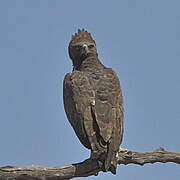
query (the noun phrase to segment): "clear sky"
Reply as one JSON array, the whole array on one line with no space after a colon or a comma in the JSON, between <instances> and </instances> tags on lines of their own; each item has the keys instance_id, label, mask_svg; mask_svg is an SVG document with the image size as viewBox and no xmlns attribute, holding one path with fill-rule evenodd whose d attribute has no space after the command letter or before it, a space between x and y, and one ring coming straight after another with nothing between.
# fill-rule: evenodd
<instances>
[{"instance_id":1,"label":"clear sky","mask_svg":"<svg viewBox=\"0 0 180 180\"><path fill-rule=\"evenodd\" d=\"M78 28L84 28L91 32L96 41L100 59L105 65L114 69L120 78L125 102L125 132L123 142L123 147L135 151L152 151L161 146L170 151L180 152L180 24L180 0L128 0L114 1L54 0L0 0L0 124L0 166L13 165L22 166L27 165L60 166L82 161L89 157L89 151L82 146L76 136L68 122L63 108L62 85L64 75L72 70L71 62L68 56L67 47L72 34L76 32ZM164 164L157 164L141 166L133 165L126 166L122 165L118 167L117 176L113 176L109 173L102 173L97 177L90 177L86 179L117 180L161 180L180 180L180 166L172 163Z\"/></svg>"}]
</instances>

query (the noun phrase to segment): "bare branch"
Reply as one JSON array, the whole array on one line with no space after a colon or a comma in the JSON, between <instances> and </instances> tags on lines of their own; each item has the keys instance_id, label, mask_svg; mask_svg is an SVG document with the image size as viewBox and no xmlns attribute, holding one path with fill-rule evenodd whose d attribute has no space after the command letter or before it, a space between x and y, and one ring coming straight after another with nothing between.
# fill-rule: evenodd
<instances>
[{"instance_id":1,"label":"bare branch","mask_svg":"<svg viewBox=\"0 0 180 180\"><path fill-rule=\"evenodd\" d=\"M62 167L54 167L52 168L36 166L26 167L14 167L10 166L2 167L0 169L0 180L67 180L76 177L84 177L94 175L98 175L98 174L101 170L96 160L85 160L84 162ZM143 165L147 163L153 163L160 162L162 163L171 162L175 163L180 164L180 152L168 152L163 149L164 148L160 148L152 152L140 152L124 151L120 150L118 154L118 163L121 164L127 165L128 164L132 164Z\"/></svg>"},{"instance_id":2,"label":"bare branch","mask_svg":"<svg viewBox=\"0 0 180 180\"><path fill-rule=\"evenodd\" d=\"M154 163L159 162L164 163L171 162L175 163L180 164L180 152L170 152L166 151L162 148L159 148L152 152L137 152L127 151L121 152L121 150L119 151L118 156L118 164L125 164L123 165L132 164L143 165L149 163Z\"/></svg>"}]
</instances>

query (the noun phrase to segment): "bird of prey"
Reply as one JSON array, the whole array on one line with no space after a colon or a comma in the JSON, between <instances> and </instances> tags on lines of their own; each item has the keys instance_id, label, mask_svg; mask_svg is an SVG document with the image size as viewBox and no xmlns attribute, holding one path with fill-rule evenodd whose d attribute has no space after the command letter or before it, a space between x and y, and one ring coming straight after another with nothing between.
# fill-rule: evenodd
<instances>
[{"instance_id":1,"label":"bird of prey","mask_svg":"<svg viewBox=\"0 0 180 180\"><path fill-rule=\"evenodd\" d=\"M116 174L117 162L117 153L123 137L124 122L123 99L119 81L115 72L110 68L105 67L99 60L95 42L90 33L83 29L73 35L68 47L69 51L69 55L72 61L73 67L73 72L65 75L63 87L63 94L65 111L68 119L80 141L85 147L91 150L91 155L90 159L96 159L104 172L110 171L114 174Z\"/></svg>"}]
</instances>

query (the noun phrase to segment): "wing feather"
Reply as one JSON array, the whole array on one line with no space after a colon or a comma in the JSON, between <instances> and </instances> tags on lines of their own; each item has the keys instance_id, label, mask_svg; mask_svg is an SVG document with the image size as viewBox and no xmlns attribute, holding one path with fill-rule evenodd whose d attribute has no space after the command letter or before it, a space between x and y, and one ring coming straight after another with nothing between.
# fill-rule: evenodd
<instances>
[{"instance_id":1,"label":"wing feather","mask_svg":"<svg viewBox=\"0 0 180 180\"><path fill-rule=\"evenodd\" d=\"M100 133L106 143L107 142L109 141L112 135L113 128L121 129L119 126L115 127L114 126L116 119L116 113L122 104L122 98L119 80L118 79L116 75L113 71L112 69L108 68L103 72L103 74L100 78L99 82L96 87L95 102L94 111L97 123L100 129ZM123 121L122 117L119 121ZM120 125L120 123L117 124Z\"/></svg>"},{"instance_id":2,"label":"wing feather","mask_svg":"<svg viewBox=\"0 0 180 180\"><path fill-rule=\"evenodd\" d=\"M123 101L122 94L120 86L120 83L117 76L113 70L107 67L104 71L102 76L100 76L100 79L96 86L95 103L94 108L93 106L93 111L95 115L95 118L100 130L100 134L104 141L106 142L107 146L106 148L107 152L107 157L105 160L105 170L107 171L110 169L115 175L116 171L117 162L116 159L116 154L122 141L123 134L124 128L124 120Z\"/></svg>"},{"instance_id":3,"label":"wing feather","mask_svg":"<svg viewBox=\"0 0 180 180\"><path fill-rule=\"evenodd\" d=\"M88 126L90 125L87 123L83 123L88 119L90 122L92 118L91 114L86 115L87 110L90 106L91 104L94 100L94 92L91 87L86 76L81 72L76 72L70 73L66 75L64 79L63 92L64 105L65 109L68 119L72 126L75 132L82 144L86 147L90 149L91 147L88 136L89 137L93 133L92 131L90 135L87 130L88 129L93 129L90 127L86 127L85 129L85 125Z\"/></svg>"},{"instance_id":4,"label":"wing feather","mask_svg":"<svg viewBox=\"0 0 180 180\"><path fill-rule=\"evenodd\" d=\"M65 75L63 92L64 96L64 105L67 116L74 130L82 144L86 147L90 149L94 152L102 153L103 152L107 153L106 156L104 166L105 164L105 171L111 170L114 174L115 172L117 163L115 159L116 158L116 154L122 141L124 123L123 106L122 96L119 81L116 75L112 69L107 68L101 73L95 74L95 76L89 75L86 73L78 71L73 71L75 72Z\"/></svg>"}]
</instances>

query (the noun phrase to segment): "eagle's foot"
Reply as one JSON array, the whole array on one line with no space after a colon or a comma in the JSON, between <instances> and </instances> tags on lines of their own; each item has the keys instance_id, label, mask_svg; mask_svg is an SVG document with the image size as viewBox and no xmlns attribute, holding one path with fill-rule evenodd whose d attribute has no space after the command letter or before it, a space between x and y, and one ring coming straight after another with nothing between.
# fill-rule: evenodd
<instances>
[{"instance_id":1,"label":"eagle's foot","mask_svg":"<svg viewBox=\"0 0 180 180\"><path fill-rule=\"evenodd\" d=\"M120 147L118 152L120 153L123 152L121 153L129 152L129 150L124 148L122 148Z\"/></svg>"},{"instance_id":2,"label":"eagle's foot","mask_svg":"<svg viewBox=\"0 0 180 180\"><path fill-rule=\"evenodd\" d=\"M128 149L122 148L120 147L118 152L116 154L116 158L118 158L119 154L120 153L124 153L128 154L130 151Z\"/></svg>"},{"instance_id":3,"label":"eagle's foot","mask_svg":"<svg viewBox=\"0 0 180 180\"><path fill-rule=\"evenodd\" d=\"M116 155L116 158L118 158L118 156L123 156L123 158L131 159L132 157L132 151L127 150L129 149L119 148L119 150Z\"/></svg>"}]
</instances>

